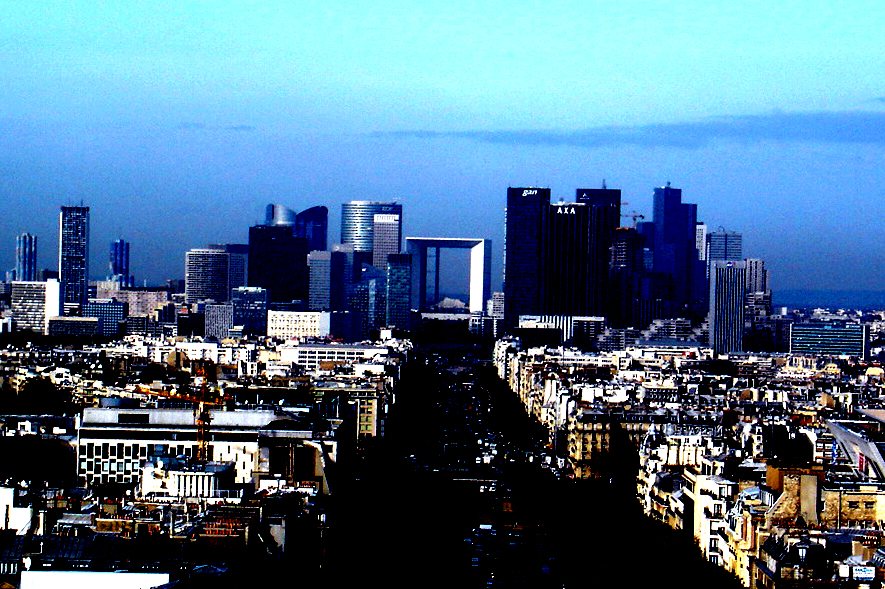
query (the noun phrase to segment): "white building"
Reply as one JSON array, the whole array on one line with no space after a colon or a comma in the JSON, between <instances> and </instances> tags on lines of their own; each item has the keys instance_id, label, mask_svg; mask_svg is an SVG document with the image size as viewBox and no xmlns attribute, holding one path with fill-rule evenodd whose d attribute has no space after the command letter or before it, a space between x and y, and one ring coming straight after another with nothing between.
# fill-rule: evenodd
<instances>
[{"instance_id":1,"label":"white building","mask_svg":"<svg viewBox=\"0 0 885 589\"><path fill-rule=\"evenodd\" d=\"M11 306L17 330L30 330L40 334L47 334L49 318L61 315L61 292L58 280L51 279L44 282L16 281L12 282L11 293Z\"/></svg>"},{"instance_id":2,"label":"white building","mask_svg":"<svg viewBox=\"0 0 885 589\"><path fill-rule=\"evenodd\" d=\"M318 369L321 362L346 365L351 364L365 363L373 359L386 357L390 350L385 346L378 346L359 344L301 344L293 346L279 347L280 363L301 366L307 370L312 371Z\"/></svg>"},{"instance_id":3,"label":"white building","mask_svg":"<svg viewBox=\"0 0 885 589\"><path fill-rule=\"evenodd\" d=\"M284 339L292 339L318 337L328 337L331 333L331 313L316 311L276 311L270 310L268 316L267 336L275 338Z\"/></svg>"}]
</instances>

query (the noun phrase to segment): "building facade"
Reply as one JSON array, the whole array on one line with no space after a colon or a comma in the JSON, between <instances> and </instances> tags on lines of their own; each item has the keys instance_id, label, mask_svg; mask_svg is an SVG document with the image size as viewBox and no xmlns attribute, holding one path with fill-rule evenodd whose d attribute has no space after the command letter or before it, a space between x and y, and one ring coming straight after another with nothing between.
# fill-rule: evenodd
<instances>
[{"instance_id":1,"label":"building facade","mask_svg":"<svg viewBox=\"0 0 885 589\"><path fill-rule=\"evenodd\" d=\"M543 293L543 288L540 278L543 274L543 249L544 229L550 206L550 189L534 187L509 187L507 191L505 216L504 272L505 322L506 328L516 327L520 315L538 314Z\"/></svg>"},{"instance_id":2,"label":"building facade","mask_svg":"<svg viewBox=\"0 0 885 589\"><path fill-rule=\"evenodd\" d=\"M331 316L330 312L308 311L278 311L270 310L268 316L267 336L280 339L319 338L326 337L331 334Z\"/></svg>"},{"instance_id":3,"label":"building facade","mask_svg":"<svg viewBox=\"0 0 885 589\"><path fill-rule=\"evenodd\" d=\"M108 337L114 337L120 335L125 329L125 321L128 315L128 304L111 298L90 298L85 305L83 313L83 317L93 317L98 319L98 334Z\"/></svg>"},{"instance_id":4,"label":"building facade","mask_svg":"<svg viewBox=\"0 0 885 589\"><path fill-rule=\"evenodd\" d=\"M13 281L11 289L11 309L17 330L30 330L38 334L48 334L49 318L59 316L61 312L61 298L60 285L57 280L51 279L44 282L33 282Z\"/></svg>"},{"instance_id":5,"label":"building facade","mask_svg":"<svg viewBox=\"0 0 885 589\"><path fill-rule=\"evenodd\" d=\"M387 272L386 291L386 326L395 327L409 331L411 319L412 257L409 253L396 253L388 255L386 264Z\"/></svg>"},{"instance_id":6,"label":"building facade","mask_svg":"<svg viewBox=\"0 0 885 589\"><path fill-rule=\"evenodd\" d=\"M327 250L328 218L328 208L324 206L315 206L298 213L295 218L295 236L306 240L308 251L323 251Z\"/></svg>"},{"instance_id":7,"label":"building facade","mask_svg":"<svg viewBox=\"0 0 885 589\"><path fill-rule=\"evenodd\" d=\"M15 280L21 281L32 282L37 280L37 237L28 233L22 233L16 237L16 255Z\"/></svg>"},{"instance_id":8,"label":"building facade","mask_svg":"<svg viewBox=\"0 0 885 589\"><path fill-rule=\"evenodd\" d=\"M186 251L185 268L185 301L189 304L209 300L217 302L224 302L228 300L230 295L229 272L229 254L221 249L198 248Z\"/></svg>"},{"instance_id":9,"label":"building facade","mask_svg":"<svg viewBox=\"0 0 885 589\"><path fill-rule=\"evenodd\" d=\"M372 264L378 268L385 268L387 264L387 259L389 255L399 253L401 249L402 228L400 215L396 214L375 214L373 218L373 231Z\"/></svg>"},{"instance_id":10,"label":"building facade","mask_svg":"<svg viewBox=\"0 0 885 589\"><path fill-rule=\"evenodd\" d=\"M743 351L744 320L746 285L746 266L744 262L728 261L716 261L711 264L709 308L710 345L717 354Z\"/></svg>"},{"instance_id":11,"label":"building facade","mask_svg":"<svg viewBox=\"0 0 885 589\"><path fill-rule=\"evenodd\" d=\"M402 205L395 202L351 201L342 204L341 231L341 244L353 244L355 252L373 252L374 243L375 215L396 215L399 219L397 226L397 243L402 243Z\"/></svg>"},{"instance_id":12,"label":"building facade","mask_svg":"<svg viewBox=\"0 0 885 589\"><path fill-rule=\"evenodd\" d=\"M789 350L791 354L808 354L826 356L845 356L865 358L869 355L869 327L862 324L843 321L813 321L805 323L794 323L790 325L789 339L790 345Z\"/></svg>"},{"instance_id":13,"label":"building facade","mask_svg":"<svg viewBox=\"0 0 885 589\"><path fill-rule=\"evenodd\" d=\"M130 243L122 239L118 239L110 243L109 251L108 280L116 282L123 287L130 287L134 286L134 278L130 273Z\"/></svg>"},{"instance_id":14,"label":"building facade","mask_svg":"<svg viewBox=\"0 0 885 589\"><path fill-rule=\"evenodd\" d=\"M233 325L242 326L244 335L267 335L268 293L266 289L255 287L241 287L232 289L231 300L233 308Z\"/></svg>"},{"instance_id":15,"label":"building facade","mask_svg":"<svg viewBox=\"0 0 885 589\"><path fill-rule=\"evenodd\" d=\"M684 316L702 311L703 303L706 297L703 265L698 258L696 244L697 216L697 204L683 203L681 189L671 187L668 182L665 187L655 187L653 199L653 220L654 226L653 249L653 270L667 281L664 313L668 316Z\"/></svg>"},{"instance_id":16,"label":"building facade","mask_svg":"<svg viewBox=\"0 0 885 589\"><path fill-rule=\"evenodd\" d=\"M205 315L204 333L207 338L212 337L218 340L227 338L231 329L234 325L233 316L233 304L229 303L227 304L207 304L204 311Z\"/></svg>"},{"instance_id":17,"label":"building facade","mask_svg":"<svg viewBox=\"0 0 885 589\"><path fill-rule=\"evenodd\" d=\"M89 219L90 211L89 207L79 206L62 206L59 219L59 279L63 302L81 306L86 303L88 296L89 244Z\"/></svg>"},{"instance_id":18,"label":"building facade","mask_svg":"<svg viewBox=\"0 0 885 589\"><path fill-rule=\"evenodd\" d=\"M248 285L266 289L271 302L287 303L297 301L307 302L309 281L307 259L308 252L307 239L294 236L292 226L282 225L256 225L249 228Z\"/></svg>"}]
</instances>

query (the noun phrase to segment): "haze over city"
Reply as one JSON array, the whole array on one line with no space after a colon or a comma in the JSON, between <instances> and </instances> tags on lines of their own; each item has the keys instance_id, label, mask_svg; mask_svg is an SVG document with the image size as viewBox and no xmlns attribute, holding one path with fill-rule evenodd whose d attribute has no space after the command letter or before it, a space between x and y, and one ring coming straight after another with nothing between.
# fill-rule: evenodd
<instances>
[{"instance_id":1,"label":"haze over city","mask_svg":"<svg viewBox=\"0 0 885 589\"><path fill-rule=\"evenodd\" d=\"M336 11L324 3L159 3L149 4L6 3L0 29L0 77L4 90L0 120L0 195L8 206L0 221L0 264L13 267L15 235L26 230L38 236L40 267L56 266L59 206L82 202L92 208L92 276L105 274L107 243L121 237L132 243L132 269L140 283L183 277L184 251L210 243L246 241L248 227L262 218L265 205L274 201L300 211L315 205L329 206L329 242L339 237L340 204L356 198L402 202L405 236L491 237L495 289L500 283L507 186L548 186L555 200L573 198L575 188L607 186L623 190L623 214L635 211L651 219L652 188L670 182L698 207L698 220L743 233L745 255L765 258L775 288L884 290L885 242L877 214L885 198L885 96L881 31L885 8L881 3L785 2L724 6L698 2L625 4L553 2L540 5L358 2Z\"/></svg>"}]
</instances>

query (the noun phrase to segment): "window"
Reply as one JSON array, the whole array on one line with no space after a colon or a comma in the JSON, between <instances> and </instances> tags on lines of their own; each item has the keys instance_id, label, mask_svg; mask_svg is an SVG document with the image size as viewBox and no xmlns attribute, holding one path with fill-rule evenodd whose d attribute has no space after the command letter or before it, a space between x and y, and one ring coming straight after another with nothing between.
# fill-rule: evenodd
<instances>
[{"instance_id":1,"label":"window","mask_svg":"<svg viewBox=\"0 0 885 589\"><path fill-rule=\"evenodd\" d=\"M848 508L852 509L856 509L859 508L859 502L857 501L848 501Z\"/></svg>"},{"instance_id":2,"label":"window","mask_svg":"<svg viewBox=\"0 0 885 589\"><path fill-rule=\"evenodd\" d=\"M875 503L872 501L865 501L864 504L864 508L867 509L872 509L875 507Z\"/></svg>"}]
</instances>

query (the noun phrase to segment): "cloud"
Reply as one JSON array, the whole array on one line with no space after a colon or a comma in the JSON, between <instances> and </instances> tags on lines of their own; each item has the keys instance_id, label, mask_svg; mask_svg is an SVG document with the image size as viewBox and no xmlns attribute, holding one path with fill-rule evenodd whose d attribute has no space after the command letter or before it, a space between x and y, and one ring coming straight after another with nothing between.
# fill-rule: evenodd
<instances>
[{"instance_id":1,"label":"cloud","mask_svg":"<svg viewBox=\"0 0 885 589\"><path fill-rule=\"evenodd\" d=\"M792 142L885 145L885 112L866 111L785 113L776 111L771 114L715 117L699 121L635 126L605 126L572 131L539 130L465 131L400 131L388 133L377 133L376 136L388 136L422 138L454 137L501 144L546 145L563 145L593 148L622 146L698 148L707 146L716 141L730 141L746 143L757 143L765 141L783 141Z\"/></svg>"},{"instance_id":2,"label":"cloud","mask_svg":"<svg viewBox=\"0 0 885 589\"><path fill-rule=\"evenodd\" d=\"M178 125L177 129L182 130L220 130L227 131L246 132L255 130L255 127L250 125L242 125L210 126L203 123L195 122L183 122Z\"/></svg>"}]
</instances>

